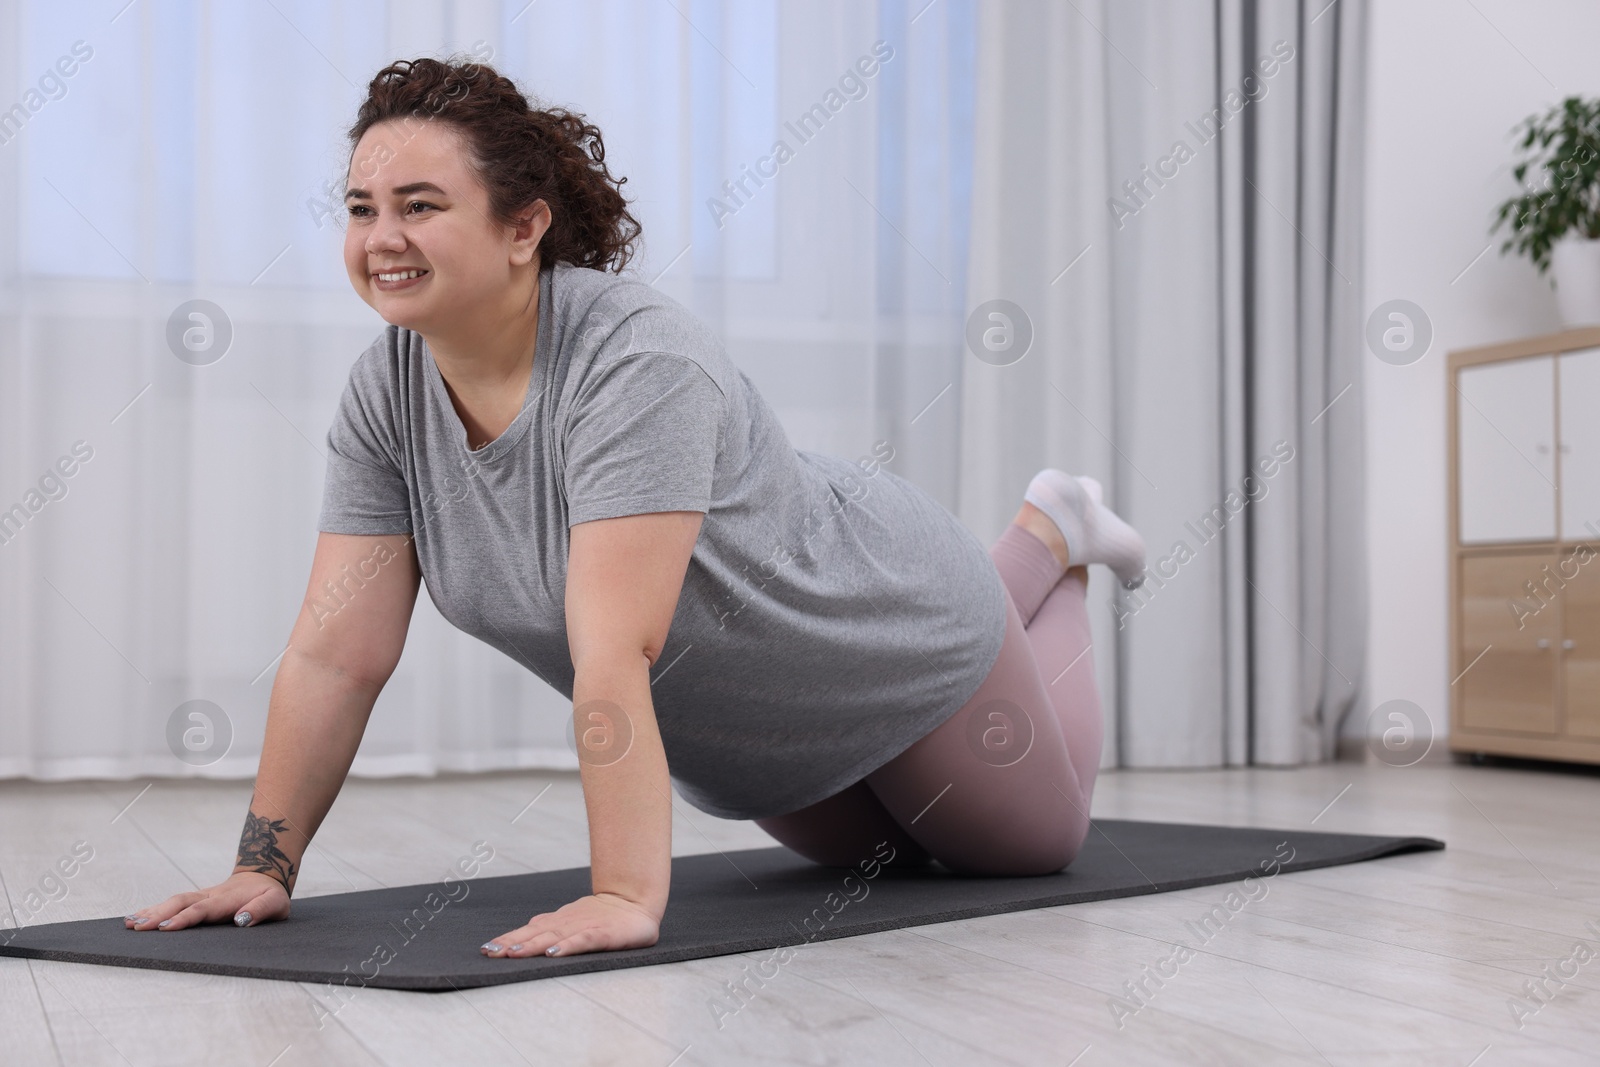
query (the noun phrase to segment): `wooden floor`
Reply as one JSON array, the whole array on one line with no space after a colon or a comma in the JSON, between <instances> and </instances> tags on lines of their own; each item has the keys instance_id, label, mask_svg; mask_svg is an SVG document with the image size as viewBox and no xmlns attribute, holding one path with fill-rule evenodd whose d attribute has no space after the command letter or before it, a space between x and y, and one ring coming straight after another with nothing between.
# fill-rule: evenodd
<instances>
[{"instance_id":1,"label":"wooden floor","mask_svg":"<svg viewBox=\"0 0 1600 1067\"><path fill-rule=\"evenodd\" d=\"M1093 804L1095 816L1437 836L1448 849L1278 877L1154 992L1136 1014L1115 1016L1111 998L1173 951L1169 946L1227 893L1227 886L1023 912L810 944L720 1029L710 1006L760 953L551 979L448 995L364 989L319 1029L317 986L0 958L0 1061L9 1064L207 1065L609 1063L663 1067L697 1064L1212 1064L1558 1065L1600 1062L1600 832L1600 774L1430 762L1404 769L1344 762L1297 770L1102 773ZM0 877L15 915L57 860L83 840L94 855L27 923L113 915L227 874L248 794L246 784L157 781L107 784L0 783ZM431 881L481 837L497 849L489 874L586 865L582 798L575 773L350 783L314 845L297 892L303 895ZM713 819L677 800L675 854L773 845L754 824ZM1549 969L1542 1003L1527 998L1526 983Z\"/></svg>"}]
</instances>

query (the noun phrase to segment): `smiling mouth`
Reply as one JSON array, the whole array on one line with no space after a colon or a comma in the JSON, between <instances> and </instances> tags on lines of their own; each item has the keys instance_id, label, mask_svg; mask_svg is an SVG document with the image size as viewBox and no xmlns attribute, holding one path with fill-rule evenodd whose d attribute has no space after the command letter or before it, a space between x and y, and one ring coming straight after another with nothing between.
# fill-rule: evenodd
<instances>
[{"instance_id":1,"label":"smiling mouth","mask_svg":"<svg viewBox=\"0 0 1600 1067\"><path fill-rule=\"evenodd\" d=\"M374 274L375 278L381 281L391 282L406 280L424 275L429 272L424 269L409 269L392 272L379 272Z\"/></svg>"}]
</instances>

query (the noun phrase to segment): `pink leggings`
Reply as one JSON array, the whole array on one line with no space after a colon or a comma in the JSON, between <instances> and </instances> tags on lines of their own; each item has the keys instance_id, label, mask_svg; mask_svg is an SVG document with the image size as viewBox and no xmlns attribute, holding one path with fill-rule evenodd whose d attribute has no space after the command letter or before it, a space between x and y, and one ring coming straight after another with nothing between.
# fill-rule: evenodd
<instances>
[{"instance_id":1,"label":"pink leggings","mask_svg":"<svg viewBox=\"0 0 1600 1067\"><path fill-rule=\"evenodd\" d=\"M863 780L811 806L755 822L784 845L819 864L847 867L868 859L885 840L896 850L893 865L919 865L932 859L961 874L1024 875L1056 872L1072 862L1088 832L1090 801L1100 759L1103 725L1093 666L1084 569L1075 566L1064 575L1058 560L1041 539L1012 523L989 550L1007 593L1006 632L998 659L976 692L954 716Z\"/></svg>"}]
</instances>

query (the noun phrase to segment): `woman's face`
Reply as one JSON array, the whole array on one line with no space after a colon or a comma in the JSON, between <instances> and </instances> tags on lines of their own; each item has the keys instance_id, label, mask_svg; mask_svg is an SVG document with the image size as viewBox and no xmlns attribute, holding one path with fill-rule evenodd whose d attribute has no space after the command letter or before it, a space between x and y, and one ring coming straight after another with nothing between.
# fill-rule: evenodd
<instances>
[{"instance_id":1,"label":"woman's face","mask_svg":"<svg viewBox=\"0 0 1600 1067\"><path fill-rule=\"evenodd\" d=\"M533 235L495 223L489 213L488 193L465 164L466 144L461 134L445 123L428 121L421 124L379 123L368 129L353 152L347 179L347 222L344 247L345 265L355 291L389 323L439 337L459 331L460 325L481 320L481 311L496 305L514 282L514 270L536 261L538 238L545 227L535 226Z\"/></svg>"}]
</instances>

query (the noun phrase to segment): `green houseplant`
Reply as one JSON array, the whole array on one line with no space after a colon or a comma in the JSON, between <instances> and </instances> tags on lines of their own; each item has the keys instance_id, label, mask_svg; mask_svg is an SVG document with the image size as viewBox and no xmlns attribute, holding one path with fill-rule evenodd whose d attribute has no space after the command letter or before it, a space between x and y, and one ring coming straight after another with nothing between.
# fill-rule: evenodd
<instances>
[{"instance_id":1,"label":"green houseplant","mask_svg":"<svg viewBox=\"0 0 1600 1067\"><path fill-rule=\"evenodd\" d=\"M1502 254L1513 250L1528 257L1542 276L1551 270L1562 318L1569 325L1600 322L1600 100L1571 96L1542 115L1533 115L1514 128L1520 157L1511 172L1525 192L1500 204L1491 233L1507 225L1510 231L1501 248Z\"/></svg>"}]
</instances>

